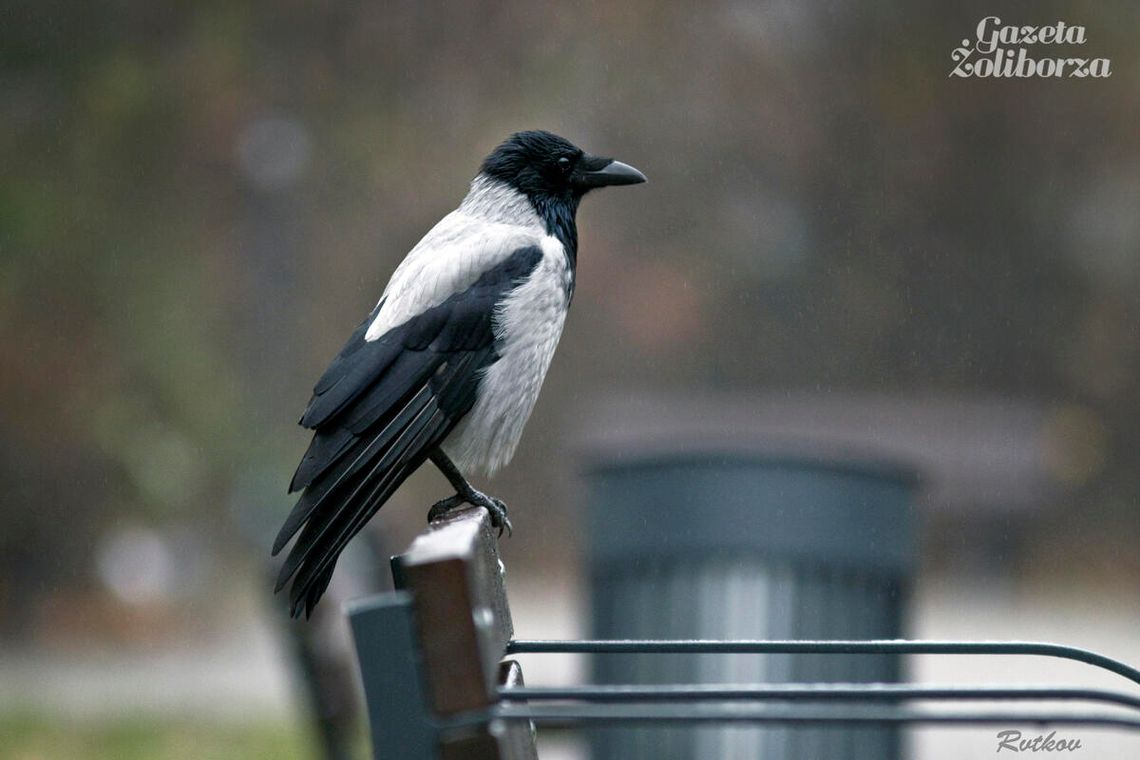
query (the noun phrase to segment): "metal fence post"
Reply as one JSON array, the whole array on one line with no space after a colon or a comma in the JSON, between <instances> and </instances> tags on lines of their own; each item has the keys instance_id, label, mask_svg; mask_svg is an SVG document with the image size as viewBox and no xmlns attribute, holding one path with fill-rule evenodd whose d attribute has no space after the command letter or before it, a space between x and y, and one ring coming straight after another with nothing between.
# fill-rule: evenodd
<instances>
[{"instance_id":1,"label":"metal fence post","mask_svg":"<svg viewBox=\"0 0 1140 760\"><path fill-rule=\"evenodd\" d=\"M411 595L405 592L391 592L348 604L348 612L366 699L375 760L437 760L438 737L424 688L426 682L417 650Z\"/></svg>"}]
</instances>

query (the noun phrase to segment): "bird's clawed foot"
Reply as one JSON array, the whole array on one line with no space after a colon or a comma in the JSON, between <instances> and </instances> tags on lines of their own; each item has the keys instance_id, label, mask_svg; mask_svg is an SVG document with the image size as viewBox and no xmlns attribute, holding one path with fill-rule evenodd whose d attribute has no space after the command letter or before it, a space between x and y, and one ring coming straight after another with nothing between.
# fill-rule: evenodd
<instances>
[{"instance_id":1,"label":"bird's clawed foot","mask_svg":"<svg viewBox=\"0 0 1140 760\"><path fill-rule=\"evenodd\" d=\"M431 507L428 514L428 522L431 523L446 516L451 512L464 504L468 504L487 509L490 514L492 527L497 528L500 538L505 530L509 537L514 529L508 517L507 508L504 502L470 487L467 492L461 492L438 502Z\"/></svg>"}]
</instances>

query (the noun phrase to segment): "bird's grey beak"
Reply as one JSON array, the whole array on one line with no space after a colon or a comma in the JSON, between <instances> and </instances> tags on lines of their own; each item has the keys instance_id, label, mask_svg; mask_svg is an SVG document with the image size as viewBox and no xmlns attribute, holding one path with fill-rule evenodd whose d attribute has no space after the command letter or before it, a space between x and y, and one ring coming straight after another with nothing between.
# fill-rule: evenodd
<instances>
[{"instance_id":1,"label":"bird's grey beak","mask_svg":"<svg viewBox=\"0 0 1140 760\"><path fill-rule=\"evenodd\" d=\"M601 167L593 170L580 170L575 178L575 184L583 189L590 189L607 186L628 185L646 182L647 178L638 169L619 161L589 157L594 160L582 160L583 169L587 169L591 163L606 161Z\"/></svg>"}]
</instances>

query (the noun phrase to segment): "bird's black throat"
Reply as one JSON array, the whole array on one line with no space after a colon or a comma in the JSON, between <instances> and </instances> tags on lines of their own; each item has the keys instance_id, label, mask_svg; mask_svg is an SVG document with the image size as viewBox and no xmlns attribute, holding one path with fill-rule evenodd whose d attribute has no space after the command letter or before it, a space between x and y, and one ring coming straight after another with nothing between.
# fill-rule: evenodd
<instances>
[{"instance_id":1,"label":"bird's black throat","mask_svg":"<svg viewBox=\"0 0 1140 760\"><path fill-rule=\"evenodd\" d=\"M576 213L580 200L580 196L570 193L562 195L535 194L530 196L530 200L536 212L542 220L547 232L561 242L567 255L572 276L576 266L578 238L576 224Z\"/></svg>"}]
</instances>

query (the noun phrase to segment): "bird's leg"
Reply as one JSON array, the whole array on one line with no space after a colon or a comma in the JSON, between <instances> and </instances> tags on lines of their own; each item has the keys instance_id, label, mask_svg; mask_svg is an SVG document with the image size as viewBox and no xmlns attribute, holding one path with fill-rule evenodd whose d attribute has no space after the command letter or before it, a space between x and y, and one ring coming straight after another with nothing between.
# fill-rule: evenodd
<instances>
[{"instance_id":1,"label":"bird's leg","mask_svg":"<svg viewBox=\"0 0 1140 760\"><path fill-rule=\"evenodd\" d=\"M455 465L441 449L437 448L429 455L432 462L444 475L456 490L456 494L433 505L428 514L428 523L433 522L465 503L486 508L490 514L492 526L498 528L500 537L504 530L510 535L513 528L507 514L507 506L500 500L478 491L468 482Z\"/></svg>"}]
</instances>

